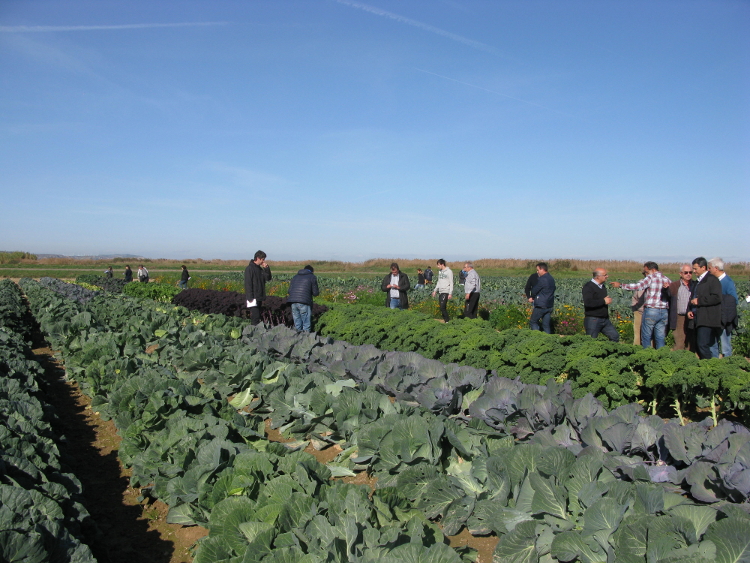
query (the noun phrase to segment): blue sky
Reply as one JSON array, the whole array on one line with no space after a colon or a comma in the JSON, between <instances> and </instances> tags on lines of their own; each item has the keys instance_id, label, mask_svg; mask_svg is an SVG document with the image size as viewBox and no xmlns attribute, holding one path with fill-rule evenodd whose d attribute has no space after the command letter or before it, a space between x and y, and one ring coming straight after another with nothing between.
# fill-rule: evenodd
<instances>
[{"instance_id":1,"label":"blue sky","mask_svg":"<svg viewBox=\"0 0 750 563\"><path fill-rule=\"evenodd\" d=\"M698 255L750 261L750 1L381 0L43 1L3 0L0 4L0 249L63 254L131 253L154 258L249 258L260 247L276 260L442 257L449 259L512 258L691 259Z\"/></svg>"}]
</instances>

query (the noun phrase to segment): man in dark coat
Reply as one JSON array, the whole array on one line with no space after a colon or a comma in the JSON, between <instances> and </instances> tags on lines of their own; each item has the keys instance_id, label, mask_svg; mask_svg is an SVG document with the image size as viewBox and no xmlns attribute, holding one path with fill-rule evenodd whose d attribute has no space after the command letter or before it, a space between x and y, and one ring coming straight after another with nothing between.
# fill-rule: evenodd
<instances>
[{"instance_id":1,"label":"man in dark coat","mask_svg":"<svg viewBox=\"0 0 750 563\"><path fill-rule=\"evenodd\" d=\"M384 277L381 286L381 290L386 292L386 307L393 309L408 309L408 301L407 292L410 288L410 281L406 273L400 271L398 264L394 262L391 265L391 272Z\"/></svg>"},{"instance_id":2,"label":"man in dark coat","mask_svg":"<svg viewBox=\"0 0 750 563\"><path fill-rule=\"evenodd\" d=\"M609 319L608 305L612 303L612 298L608 296L606 285L608 274L606 270L602 268L598 268L593 271L592 279L583 286L582 291L582 295L584 307L584 327L587 335L596 338L600 332L609 338L612 342L619 342L620 335Z\"/></svg>"},{"instance_id":3,"label":"man in dark coat","mask_svg":"<svg viewBox=\"0 0 750 563\"><path fill-rule=\"evenodd\" d=\"M713 355L710 348L715 345L721 329L722 291L721 282L714 276L708 272L707 260L703 257L699 257L692 262L693 272L697 277L697 283L694 288L693 297L690 302L692 309L688 313L688 317L693 319L695 328L698 354L701 359L710 359Z\"/></svg>"},{"instance_id":4,"label":"man in dark coat","mask_svg":"<svg viewBox=\"0 0 750 563\"><path fill-rule=\"evenodd\" d=\"M545 262L541 262L536 265L538 277L537 281L531 291L529 302L534 304L534 306L530 320L530 326L531 330L542 330L547 333L551 333L551 314L553 309L556 286L554 279L548 272L548 266Z\"/></svg>"},{"instance_id":5,"label":"man in dark coat","mask_svg":"<svg viewBox=\"0 0 750 563\"><path fill-rule=\"evenodd\" d=\"M299 271L291 280L287 299L287 303L291 304L292 310L292 314L295 326L298 331L310 332L311 328L313 297L319 295L319 289L313 266L307 265Z\"/></svg>"},{"instance_id":6,"label":"man in dark coat","mask_svg":"<svg viewBox=\"0 0 750 563\"><path fill-rule=\"evenodd\" d=\"M259 250L255 253L253 261L249 263L244 272L244 278L245 294L252 326L259 324L261 317L261 311L262 303L265 298L265 284L272 279L270 268L265 260L267 256L265 252Z\"/></svg>"}]
</instances>

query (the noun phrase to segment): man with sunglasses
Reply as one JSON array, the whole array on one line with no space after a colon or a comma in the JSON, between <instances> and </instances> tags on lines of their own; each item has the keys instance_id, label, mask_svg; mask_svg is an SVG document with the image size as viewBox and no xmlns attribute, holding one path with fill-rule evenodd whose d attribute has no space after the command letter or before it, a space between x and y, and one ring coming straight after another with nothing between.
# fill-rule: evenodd
<instances>
[{"instance_id":1,"label":"man with sunglasses","mask_svg":"<svg viewBox=\"0 0 750 563\"><path fill-rule=\"evenodd\" d=\"M693 273L691 264L683 264L680 268L680 279L669 284L668 291L670 297L669 318L669 328L674 334L674 343L673 350L695 350L694 335L694 330L687 314L689 310L689 304L696 282L692 278Z\"/></svg>"}]
</instances>

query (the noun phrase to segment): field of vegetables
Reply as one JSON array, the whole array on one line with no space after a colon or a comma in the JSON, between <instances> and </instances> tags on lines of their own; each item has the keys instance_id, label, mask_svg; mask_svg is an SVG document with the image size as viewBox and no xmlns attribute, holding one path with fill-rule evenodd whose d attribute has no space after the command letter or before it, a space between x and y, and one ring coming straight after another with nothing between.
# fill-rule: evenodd
<instances>
[{"instance_id":1,"label":"field of vegetables","mask_svg":"<svg viewBox=\"0 0 750 563\"><path fill-rule=\"evenodd\" d=\"M195 562L403 562L476 561L477 553L468 548L450 548L447 537L468 530L473 536L497 538L493 561L564 562L750 561L750 433L742 424L750 397L750 367L744 358L699 362L688 354L644 351L577 336L561 337L515 329L498 332L486 321L468 320L442 325L422 314L349 303L358 293L382 296L358 279L321 285L322 292L336 293L328 311L319 313L321 335L296 333L282 323L273 328L251 327L242 317L203 313L167 303L45 279L20 282L33 314L53 347L61 351L68 377L77 381L102 417L113 420L123 438L118 454L144 495L168 503L170 522L207 527L211 534L196 547ZM76 524L86 513L38 476L55 473L11 439L22 425L8 422L1 442L0 555L8 561L90 560L84 547L76 547ZM49 534L10 500L26 496L62 499L62 509L44 514L44 529L69 530L67 548L81 555L59 559ZM33 390L34 366L2 360L3 407L12 421L33 418L10 393L22 382ZM23 341L21 296L13 283L0 281L0 289L14 308L0 307L0 338ZM515 283L487 287L487 299L503 306L521 304ZM19 558L20 521L40 532L37 551ZM324 465L302 449L309 447L334 453ZM690 405L696 423L672 417L680 406ZM289 440L283 444L267 439L268 425ZM559 293L575 307L575 290ZM616 388L594 387L610 377ZM367 485L350 479L366 473Z\"/></svg>"}]
</instances>

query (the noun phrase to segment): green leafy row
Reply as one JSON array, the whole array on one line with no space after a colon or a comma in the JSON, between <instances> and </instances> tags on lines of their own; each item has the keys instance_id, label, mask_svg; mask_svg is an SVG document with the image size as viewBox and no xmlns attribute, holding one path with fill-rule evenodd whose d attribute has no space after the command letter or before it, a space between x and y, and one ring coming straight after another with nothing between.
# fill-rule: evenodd
<instances>
[{"instance_id":1,"label":"green leafy row","mask_svg":"<svg viewBox=\"0 0 750 563\"><path fill-rule=\"evenodd\" d=\"M123 462L133 468L132 484L170 505L169 520L175 523L206 525L212 533L200 546L194 561L320 561L431 560L457 563L461 557L446 545L443 533L418 510L401 510L399 519L383 513L375 505L388 506L388 502L369 498L369 488L331 480L331 471L308 454L269 442L263 435L264 417L240 413L228 404L227 395L246 379L259 379L273 361L237 340L236 319L203 315L193 316L183 308L161 309L158 305L100 296L84 306L71 302L64 303L32 281L23 286L43 327L50 329L50 339L62 349L67 371L81 382L83 388L94 395L92 406L105 417L112 417L123 437L120 453Z\"/></svg>"},{"instance_id":2,"label":"green leafy row","mask_svg":"<svg viewBox=\"0 0 750 563\"><path fill-rule=\"evenodd\" d=\"M286 560L320 560L321 553L336 560L453 560L436 537L424 517L439 519L445 532L467 527L475 533L494 533L500 536L495 558L534 561L669 561L679 557L710 561L736 561L748 557L748 517L738 504L717 503L705 507L685 497L670 483L656 483L639 458L634 461L610 444L635 444L626 430L638 411L633 406L611 413L593 413L589 446L577 449L546 443L550 436L540 433L538 443L521 443L475 419L468 425L400 403L393 403L370 387L360 387L338 373L308 371L304 366L272 361L248 344L232 343L220 318L218 338L203 332L178 309L164 312L146 309L141 323L135 307L117 313L113 301L94 301L71 317L89 335L62 334L72 345L69 358L92 387L122 386L123 392L100 392L98 405L104 412L128 412L118 425L126 426L123 450L131 443L135 453L133 466L173 508L173 518L187 522L205 517L204 507L215 501L216 471L198 465L231 461L232 468L244 452L253 455L217 489L255 502L226 498L211 506L209 550L205 560L226 561L251 542L255 560L283 553ZM291 485L269 503L263 494L256 495L248 477L262 443L259 423L266 417L285 433L323 445L334 441L344 451L328 470L331 474L367 466L378 476L378 489L354 520L356 528L340 520L341 504L331 505L321 489L313 493L296 470ZM671 439L669 450L697 467L711 466L701 455L732 455L735 463L747 468L748 431L724 425L702 433L693 425ZM152 352L139 352L106 377L82 367L96 352L117 359L121 327L108 324L117 316L133 335L153 333L154 341L139 342ZM233 393L232 405L257 424L236 423L233 434L219 421L237 418L237 410L211 410L207 427L201 422L215 393L222 397L227 389ZM387 541L396 529L418 525L418 541L407 545ZM644 449L659 447L650 437L657 421L653 418L636 423ZM119 334L109 343L91 325L109 319L100 328ZM313 496L298 511L281 501ZM239 451L241 442L225 438L239 434L253 450ZM183 441L197 423L197 443ZM697 472L696 485L709 478L707 473ZM262 479L286 478L271 472ZM173 413L168 424L159 413ZM53 312L48 302L38 311ZM178 453L169 445L185 445ZM265 453L281 447L268 444ZM139 374L142 364L151 371Z\"/></svg>"},{"instance_id":3,"label":"green leafy row","mask_svg":"<svg viewBox=\"0 0 750 563\"><path fill-rule=\"evenodd\" d=\"M465 319L445 324L436 322L425 315L413 312L407 313L369 306L334 305L320 319L318 326L320 334L360 345L368 344L384 350L413 351L427 358L494 371L499 376L519 379L525 383L543 385L550 379L571 381L574 397L582 397L590 392L608 408L635 402L646 405L652 414L665 414L667 408L674 407L679 411L710 406L725 413L733 411L740 416L748 416L746 407L750 402L750 364L742 357L699 361L691 352L647 349L583 336L560 336L522 329L513 329L497 332L482 321Z\"/></svg>"},{"instance_id":4,"label":"green leafy row","mask_svg":"<svg viewBox=\"0 0 750 563\"><path fill-rule=\"evenodd\" d=\"M51 424L53 417L50 405L45 403L40 389L43 373L41 366L34 359L28 342L32 328L20 290L11 280L1 280L0 285L0 414L0 553L0 560L39 563L50 561L91 562L95 560L88 546L81 541L81 525L89 516L87 510L76 500L82 491L78 478L63 469L57 444L61 437L55 433Z\"/></svg>"}]
</instances>

